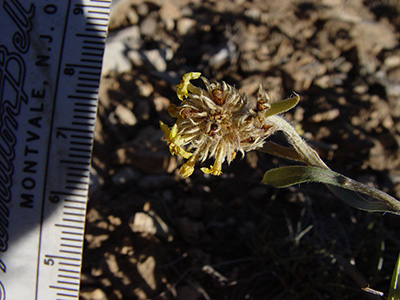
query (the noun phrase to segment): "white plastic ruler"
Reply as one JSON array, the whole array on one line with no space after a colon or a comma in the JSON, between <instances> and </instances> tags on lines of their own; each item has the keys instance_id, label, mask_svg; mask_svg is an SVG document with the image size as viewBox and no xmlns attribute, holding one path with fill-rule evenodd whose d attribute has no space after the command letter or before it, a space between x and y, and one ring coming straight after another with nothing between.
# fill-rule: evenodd
<instances>
[{"instance_id":1,"label":"white plastic ruler","mask_svg":"<svg viewBox=\"0 0 400 300\"><path fill-rule=\"evenodd\" d=\"M0 300L61 299L78 299L81 267L90 163L97 103L97 96L109 16L110 0L2 0L0 10L0 193Z\"/></svg>"}]
</instances>

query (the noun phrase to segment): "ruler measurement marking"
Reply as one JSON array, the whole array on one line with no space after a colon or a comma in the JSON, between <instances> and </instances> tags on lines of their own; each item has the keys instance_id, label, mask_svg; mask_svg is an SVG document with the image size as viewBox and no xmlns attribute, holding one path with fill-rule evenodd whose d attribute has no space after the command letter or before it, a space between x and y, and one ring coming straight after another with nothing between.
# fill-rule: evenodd
<instances>
[{"instance_id":1,"label":"ruler measurement marking","mask_svg":"<svg viewBox=\"0 0 400 300\"><path fill-rule=\"evenodd\" d=\"M78 7L93 8L98 8L107 9L109 8L105 6L95 5L90 5L77 3L76 6Z\"/></svg>"},{"instance_id":2,"label":"ruler measurement marking","mask_svg":"<svg viewBox=\"0 0 400 300\"><path fill-rule=\"evenodd\" d=\"M95 123L93 122L79 122L75 121L71 123L73 124L73 125L85 127L94 127L95 125ZM74 115L73 117L75 117Z\"/></svg>"},{"instance_id":3,"label":"ruler measurement marking","mask_svg":"<svg viewBox=\"0 0 400 300\"><path fill-rule=\"evenodd\" d=\"M74 164L81 165L85 165L90 166L90 163L81 161L65 160L60 160L61 163ZM84 196L83 194L82 196Z\"/></svg>"},{"instance_id":4,"label":"ruler measurement marking","mask_svg":"<svg viewBox=\"0 0 400 300\"><path fill-rule=\"evenodd\" d=\"M96 111L94 111L86 109L74 109L74 112L79 112L83 113L92 114L96 115Z\"/></svg>"},{"instance_id":5,"label":"ruler measurement marking","mask_svg":"<svg viewBox=\"0 0 400 300\"><path fill-rule=\"evenodd\" d=\"M62 224L55 224L55 226L60 227L66 228L75 229L83 230L84 228L85 227L77 226Z\"/></svg>"},{"instance_id":6,"label":"ruler measurement marking","mask_svg":"<svg viewBox=\"0 0 400 300\"><path fill-rule=\"evenodd\" d=\"M81 188L74 186L65 186L66 189L77 190L79 190L87 192L89 190L86 188Z\"/></svg>"},{"instance_id":7,"label":"ruler measurement marking","mask_svg":"<svg viewBox=\"0 0 400 300\"><path fill-rule=\"evenodd\" d=\"M107 31L103 29L97 28L86 28L85 31L92 32L97 32L106 33Z\"/></svg>"},{"instance_id":8,"label":"ruler measurement marking","mask_svg":"<svg viewBox=\"0 0 400 300\"><path fill-rule=\"evenodd\" d=\"M107 27L108 27L108 24L103 24L90 22L86 22L87 25L92 26Z\"/></svg>"},{"instance_id":9,"label":"ruler measurement marking","mask_svg":"<svg viewBox=\"0 0 400 300\"><path fill-rule=\"evenodd\" d=\"M77 89L74 91L77 93L89 94L93 94L93 91L89 90Z\"/></svg>"},{"instance_id":10,"label":"ruler measurement marking","mask_svg":"<svg viewBox=\"0 0 400 300\"><path fill-rule=\"evenodd\" d=\"M66 66L69 67L78 68L95 69L101 70L101 67L91 65L77 64L66 63ZM82 73L85 71L78 71L79 74L89 74L87 73ZM92 75L96 75L98 73L88 73Z\"/></svg>"},{"instance_id":11,"label":"ruler measurement marking","mask_svg":"<svg viewBox=\"0 0 400 300\"><path fill-rule=\"evenodd\" d=\"M93 123L75 122L72 122L73 125L76 125L86 127L90 126L94 127L95 124Z\"/></svg>"},{"instance_id":12,"label":"ruler measurement marking","mask_svg":"<svg viewBox=\"0 0 400 300\"><path fill-rule=\"evenodd\" d=\"M91 50L102 51L100 52L104 53L103 49L98 47L88 46L84 46L82 48L84 49Z\"/></svg>"},{"instance_id":13,"label":"ruler measurement marking","mask_svg":"<svg viewBox=\"0 0 400 300\"><path fill-rule=\"evenodd\" d=\"M86 199L87 195L85 195L74 193L62 191L52 191L49 193L53 194L57 194L59 195L70 196L81 197Z\"/></svg>"},{"instance_id":14,"label":"ruler measurement marking","mask_svg":"<svg viewBox=\"0 0 400 300\"><path fill-rule=\"evenodd\" d=\"M104 43L102 42L90 40L91 41L87 40L82 41L87 44L98 45L103 45Z\"/></svg>"},{"instance_id":15,"label":"ruler measurement marking","mask_svg":"<svg viewBox=\"0 0 400 300\"><path fill-rule=\"evenodd\" d=\"M90 59L82 58L81 61L84 62L97 63L101 64L102 63L102 59L98 60L99 59Z\"/></svg>"},{"instance_id":16,"label":"ruler measurement marking","mask_svg":"<svg viewBox=\"0 0 400 300\"><path fill-rule=\"evenodd\" d=\"M78 232L77 234L77 232L63 231L61 232L64 234L73 235L77 235L82 236L85 235L81 232Z\"/></svg>"},{"instance_id":17,"label":"ruler measurement marking","mask_svg":"<svg viewBox=\"0 0 400 300\"><path fill-rule=\"evenodd\" d=\"M77 145L82 146L82 148L78 148L72 147L68 148L72 151L76 151L87 152L91 152L90 147L91 149L91 145L87 145L87 143L78 142L74 141L71 141L70 144L73 145ZM90 149L87 149L88 148Z\"/></svg>"},{"instance_id":18,"label":"ruler measurement marking","mask_svg":"<svg viewBox=\"0 0 400 300\"><path fill-rule=\"evenodd\" d=\"M65 275L58 274L58 277L66 278L71 279L78 279L79 281L80 278L75 276Z\"/></svg>"},{"instance_id":19,"label":"ruler measurement marking","mask_svg":"<svg viewBox=\"0 0 400 300\"><path fill-rule=\"evenodd\" d=\"M62 284L75 285L79 285L79 283L66 281L58 280L57 279L57 283Z\"/></svg>"},{"instance_id":20,"label":"ruler measurement marking","mask_svg":"<svg viewBox=\"0 0 400 300\"><path fill-rule=\"evenodd\" d=\"M62 272L71 273L79 273L79 271L72 270L68 269L63 269L59 268L58 270Z\"/></svg>"},{"instance_id":21,"label":"ruler measurement marking","mask_svg":"<svg viewBox=\"0 0 400 300\"><path fill-rule=\"evenodd\" d=\"M87 75L100 76L100 72L96 72L82 71L77 72L80 74ZM92 66L92 68L99 69L96 67Z\"/></svg>"},{"instance_id":22,"label":"ruler measurement marking","mask_svg":"<svg viewBox=\"0 0 400 300\"><path fill-rule=\"evenodd\" d=\"M79 173L67 173L67 176L82 178L89 178L89 175L87 175Z\"/></svg>"},{"instance_id":23,"label":"ruler measurement marking","mask_svg":"<svg viewBox=\"0 0 400 300\"><path fill-rule=\"evenodd\" d=\"M88 157L90 160L90 156L86 155L76 154L71 154L71 153L67 155L70 157L79 158L83 158L87 159Z\"/></svg>"},{"instance_id":24,"label":"ruler measurement marking","mask_svg":"<svg viewBox=\"0 0 400 300\"><path fill-rule=\"evenodd\" d=\"M71 199L66 199L63 201L68 202L75 203L86 204L86 201Z\"/></svg>"},{"instance_id":25,"label":"ruler measurement marking","mask_svg":"<svg viewBox=\"0 0 400 300\"><path fill-rule=\"evenodd\" d=\"M77 298L78 296L77 295L73 295L61 293L57 293L58 296L72 297ZM59 300L64 300L62 299L56 299Z\"/></svg>"},{"instance_id":26,"label":"ruler measurement marking","mask_svg":"<svg viewBox=\"0 0 400 300\"><path fill-rule=\"evenodd\" d=\"M45 255L46 258L51 258L58 259L67 260L80 261L82 260L78 258L74 258L62 256L54 255Z\"/></svg>"},{"instance_id":27,"label":"ruler measurement marking","mask_svg":"<svg viewBox=\"0 0 400 300\"><path fill-rule=\"evenodd\" d=\"M87 180L86 182L75 180L67 180L68 183L83 184L84 185L88 184Z\"/></svg>"},{"instance_id":28,"label":"ruler measurement marking","mask_svg":"<svg viewBox=\"0 0 400 300\"><path fill-rule=\"evenodd\" d=\"M83 239L78 239L70 238L62 237L61 240L71 241L78 242L83 242Z\"/></svg>"},{"instance_id":29,"label":"ruler measurement marking","mask_svg":"<svg viewBox=\"0 0 400 300\"><path fill-rule=\"evenodd\" d=\"M90 139L92 138L86 136L80 135L71 135L71 137L78 139L87 139L85 140Z\"/></svg>"},{"instance_id":30,"label":"ruler measurement marking","mask_svg":"<svg viewBox=\"0 0 400 300\"><path fill-rule=\"evenodd\" d=\"M70 291L74 291L78 292L78 289L70 288L63 287L59 286L55 286L51 285L49 287L51 288L65 290Z\"/></svg>"},{"instance_id":31,"label":"ruler measurement marking","mask_svg":"<svg viewBox=\"0 0 400 300\"><path fill-rule=\"evenodd\" d=\"M58 127L59 130L70 131L79 132L92 133L92 131L88 130L75 128L63 127Z\"/></svg>"},{"instance_id":32,"label":"ruler measurement marking","mask_svg":"<svg viewBox=\"0 0 400 300\"><path fill-rule=\"evenodd\" d=\"M69 166L69 167L66 168L70 170L75 170L88 172L91 170L88 168L82 168Z\"/></svg>"},{"instance_id":33,"label":"ruler measurement marking","mask_svg":"<svg viewBox=\"0 0 400 300\"><path fill-rule=\"evenodd\" d=\"M85 87L97 89L98 91L99 87L98 85L88 84L84 84L80 83L76 85L80 87Z\"/></svg>"},{"instance_id":34,"label":"ruler measurement marking","mask_svg":"<svg viewBox=\"0 0 400 300\"><path fill-rule=\"evenodd\" d=\"M109 20L107 18L93 17L89 17L86 19L91 20L99 20L104 21Z\"/></svg>"},{"instance_id":35,"label":"ruler measurement marking","mask_svg":"<svg viewBox=\"0 0 400 300\"><path fill-rule=\"evenodd\" d=\"M85 214L79 213L65 212L63 213L66 215L71 215L85 217Z\"/></svg>"},{"instance_id":36,"label":"ruler measurement marking","mask_svg":"<svg viewBox=\"0 0 400 300\"><path fill-rule=\"evenodd\" d=\"M74 105L79 106L90 107L94 107L96 112L97 112L97 107L94 105L90 103L76 102L75 101Z\"/></svg>"},{"instance_id":37,"label":"ruler measurement marking","mask_svg":"<svg viewBox=\"0 0 400 300\"><path fill-rule=\"evenodd\" d=\"M82 251L73 251L60 249L59 252L62 253L67 253L75 255L82 255Z\"/></svg>"},{"instance_id":38,"label":"ruler measurement marking","mask_svg":"<svg viewBox=\"0 0 400 300\"><path fill-rule=\"evenodd\" d=\"M92 145L88 143L75 141L71 141L70 144L73 145L77 145L87 147L92 148Z\"/></svg>"},{"instance_id":39,"label":"ruler measurement marking","mask_svg":"<svg viewBox=\"0 0 400 300\"><path fill-rule=\"evenodd\" d=\"M88 180L89 180L89 176L90 178L89 174L86 174L78 173L69 172L65 174L68 175L66 176L80 178L84 178Z\"/></svg>"},{"instance_id":40,"label":"ruler measurement marking","mask_svg":"<svg viewBox=\"0 0 400 300\"><path fill-rule=\"evenodd\" d=\"M84 247L76 245L64 244L60 244L60 246L74 248L81 249Z\"/></svg>"},{"instance_id":41,"label":"ruler measurement marking","mask_svg":"<svg viewBox=\"0 0 400 300\"><path fill-rule=\"evenodd\" d=\"M93 11L94 10L90 11L89 12L89 13L98 14L105 15L109 15L109 13L107 12Z\"/></svg>"},{"instance_id":42,"label":"ruler measurement marking","mask_svg":"<svg viewBox=\"0 0 400 300\"><path fill-rule=\"evenodd\" d=\"M75 267L80 268L81 266L81 264L77 264L66 262L60 262L59 264L61 265Z\"/></svg>"},{"instance_id":43,"label":"ruler measurement marking","mask_svg":"<svg viewBox=\"0 0 400 300\"><path fill-rule=\"evenodd\" d=\"M65 209L77 210L82 211L83 210L84 212L85 209L81 207L71 206L64 206Z\"/></svg>"},{"instance_id":44,"label":"ruler measurement marking","mask_svg":"<svg viewBox=\"0 0 400 300\"><path fill-rule=\"evenodd\" d=\"M80 33L75 35L78 37L84 37L88 38L101 39L105 41L106 37L107 36L103 36L92 34L84 34Z\"/></svg>"},{"instance_id":45,"label":"ruler measurement marking","mask_svg":"<svg viewBox=\"0 0 400 300\"><path fill-rule=\"evenodd\" d=\"M91 120L95 120L95 118L93 117L91 117L83 115L74 115L73 117L77 119Z\"/></svg>"},{"instance_id":46,"label":"ruler measurement marking","mask_svg":"<svg viewBox=\"0 0 400 300\"><path fill-rule=\"evenodd\" d=\"M77 220L73 219L63 218L62 220L66 222L79 223L85 223L85 220Z\"/></svg>"},{"instance_id":47,"label":"ruler measurement marking","mask_svg":"<svg viewBox=\"0 0 400 300\"><path fill-rule=\"evenodd\" d=\"M82 52L83 56L84 55L90 56L103 57L103 53L96 53Z\"/></svg>"},{"instance_id":48,"label":"ruler measurement marking","mask_svg":"<svg viewBox=\"0 0 400 300\"><path fill-rule=\"evenodd\" d=\"M79 80L86 81L97 81L97 79L86 77L78 77ZM91 99L93 99L92 97Z\"/></svg>"}]
</instances>

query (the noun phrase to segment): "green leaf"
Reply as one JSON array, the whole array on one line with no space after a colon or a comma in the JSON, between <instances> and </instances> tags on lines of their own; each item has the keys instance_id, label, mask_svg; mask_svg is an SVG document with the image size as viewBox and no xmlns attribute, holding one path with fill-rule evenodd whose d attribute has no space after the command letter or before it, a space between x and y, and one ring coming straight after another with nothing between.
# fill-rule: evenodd
<instances>
[{"instance_id":1,"label":"green leaf","mask_svg":"<svg viewBox=\"0 0 400 300\"><path fill-rule=\"evenodd\" d=\"M272 103L270 108L267 110L266 111L265 117L268 117L277 114L285 112L296 106L300 99L299 95L295 93L294 92L294 96L285 100L274 103Z\"/></svg>"},{"instance_id":2,"label":"green leaf","mask_svg":"<svg viewBox=\"0 0 400 300\"><path fill-rule=\"evenodd\" d=\"M333 194L334 194L341 199L347 204L359 209L369 211L378 211L399 213L395 206L399 206L399 201L382 192L351 179L328 169L310 166L287 166L267 171L263 176L262 183L269 184L279 188L286 187L297 184L308 182L316 182L326 184ZM367 199L361 196L358 192L360 192L369 196L376 198L378 197L380 201ZM380 200L385 197L390 199ZM395 203L395 205L390 204Z\"/></svg>"},{"instance_id":3,"label":"green leaf","mask_svg":"<svg viewBox=\"0 0 400 300\"><path fill-rule=\"evenodd\" d=\"M388 295L388 300L399 300L400 298L400 288L399 284L400 280L400 252L393 272L390 288Z\"/></svg>"}]
</instances>

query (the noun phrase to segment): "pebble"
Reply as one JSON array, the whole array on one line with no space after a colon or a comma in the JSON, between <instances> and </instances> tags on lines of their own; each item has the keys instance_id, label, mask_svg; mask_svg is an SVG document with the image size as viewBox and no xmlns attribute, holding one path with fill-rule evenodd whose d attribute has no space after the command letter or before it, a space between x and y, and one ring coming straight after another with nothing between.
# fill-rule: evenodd
<instances>
[{"instance_id":1,"label":"pebble","mask_svg":"<svg viewBox=\"0 0 400 300\"><path fill-rule=\"evenodd\" d=\"M150 37L155 35L157 28L158 24L156 19L155 19L153 15L149 15L147 18L142 21L140 28L141 33L145 36L149 36Z\"/></svg>"},{"instance_id":2,"label":"pebble","mask_svg":"<svg viewBox=\"0 0 400 300\"><path fill-rule=\"evenodd\" d=\"M181 18L183 19L179 19L177 23L177 31L179 35L183 36L189 33L190 30L196 25L196 21L194 19L188 18Z\"/></svg>"},{"instance_id":3,"label":"pebble","mask_svg":"<svg viewBox=\"0 0 400 300\"><path fill-rule=\"evenodd\" d=\"M151 49L153 50L148 50L143 52L144 56L154 69L158 71L159 72L165 72L167 69L167 60L171 60L173 56L173 53L171 49Z\"/></svg>"},{"instance_id":4,"label":"pebble","mask_svg":"<svg viewBox=\"0 0 400 300\"><path fill-rule=\"evenodd\" d=\"M133 126L137 124L137 119L135 115L134 115L132 111L123 105L119 104L120 105L117 105L114 111L114 112L120 123L124 125Z\"/></svg>"},{"instance_id":5,"label":"pebble","mask_svg":"<svg viewBox=\"0 0 400 300\"><path fill-rule=\"evenodd\" d=\"M171 102L168 98L160 96L153 98L153 103L156 111L159 112L163 111L167 109Z\"/></svg>"},{"instance_id":6,"label":"pebble","mask_svg":"<svg viewBox=\"0 0 400 300\"><path fill-rule=\"evenodd\" d=\"M145 260L137 262L137 270L138 272L146 283L149 288L153 290L156 290L157 286L157 282L155 276L156 261L154 257L153 256L148 256Z\"/></svg>"},{"instance_id":7,"label":"pebble","mask_svg":"<svg viewBox=\"0 0 400 300\"><path fill-rule=\"evenodd\" d=\"M173 241L173 236L169 227L152 209L147 212L138 212L133 216L133 220L131 220L129 225L131 230L135 233L141 233L147 236L152 235L156 235L161 238L167 241Z\"/></svg>"},{"instance_id":8,"label":"pebble","mask_svg":"<svg viewBox=\"0 0 400 300\"><path fill-rule=\"evenodd\" d=\"M110 33L107 39L106 44L103 62L102 76L107 75L113 71L119 73L123 73L128 72L132 70L132 64L126 54L129 49L138 49L141 47L142 41L140 38L139 26L131 26L116 32L117 33Z\"/></svg>"}]
</instances>

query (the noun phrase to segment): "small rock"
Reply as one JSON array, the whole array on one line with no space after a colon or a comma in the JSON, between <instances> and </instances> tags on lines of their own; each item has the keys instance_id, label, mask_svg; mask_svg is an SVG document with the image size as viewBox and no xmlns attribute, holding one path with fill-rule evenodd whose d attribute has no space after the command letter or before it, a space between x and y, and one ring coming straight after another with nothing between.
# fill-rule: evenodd
<instances>
[{"instance_id":1,"label":"small rock","mask_svg":"<svg viewBox=\"0 0 400 300\"><path fill-rule=\"evenodd\" d=\"M154 89L151 83L147 82L139 82L139 84L137 84L139 90L139 94L144 97L148 97L153 93Z\"/></svg>"},{"instance_id":2,"label":"small rock","mask_svg":"<svg viewBox=\"0 0 400 300\"><path fill-rule=\"evenodd\" d=\"M152 66L159 72L165 72L167 68L167 61L172 59L173 55L173 51L170 49L151 49L153 50L148 50L143 52L144 57L145 57Z\"/></svg>"},{"instance_id":3,"label":"small rock","mask_svg":"<svg viewBox=\"0 0 400 300\"><path fill-rule=\"evenodd\" d=\"M81 291L80 293L80 297L82 297L82 300L107 300L108 298L104 291L98 288L92 291Z\"/></svg>"},{"instance_id":4,"label":"small rock","mask_svg":"<svg viewBox=\"0 0 400 300\"><path fill-rule=\"evenodd\" d=\"M157 286L157 282L156 280L155 273L156 261L153 256L149 256L148 258L143 261L137 263L137 268L138 272L146 283L148 287L152 289L152 290L156 290Z\"/></svg>"},{"instance_id":5,"label":"small rock","mask_svg":"<svg viewBox=\"0 0 400 300\"><path fill-rule=\"evenodd\" d=\"M131 70L132 68L131 62L129 60L124 54L126 47L122 41L117 41L110 43L106 44L103 63L102 68L102 75L106 75L113 71L121 73L127 72Z\"/></svg>"},{"instance_id":6,"label":"small rock","mask_svg":"<svg viewBox=\"0 0 400 300\"><path fill-rule=\"evenodd\" d=\"M113 30L117 28L130 26L138 23L139 17L134 8L129 1L112 1L112 8L110 12L109 30Z\"/></svg>"},{"instance_id":7,"label":"small rock","mask_svg":"<svg viewBox=\"0 0 400 300\"><path fill-rule=\"evenodd\" d=\"M140 37L139 26L132 26L116 32L111 32L107 38L105 50L103 63L102 74L108 74L113 71L120 73L128 72L132 69L132 65L130 61L126 55L126 52L131 49L138 49L141 47L142 41Z\"/></svg>"},{"instance_id":8,"label":"small rock","mask_svg":"<svg viewBox=\"0 0 400 300\"><path fill-rule=\"evenodd\" d=\"M183 18L177 21L177 28L178 34L183 36L184 35L188 34L191 29L196 25L196 21L193 19L187 18Z\"/></svg>"},{"instance_id":9,"label":"small rock","mask_svg":"<svg viewBox=\"0 0 400 300\"><path fill-rule=\"evenodd\" d=\"M120 105L117 105L114 112L117 118L119 119L120 123L124 125L133 126L137 124L137 119L133 112L123 105L119 104Z\"/></svg>"},{"instance_id":10,"label":"small rock","mask_svg":"<svg viewBox=\"0 0 400 300\"><path fill-rule=\"evenodd\" d=\"M155 108L157 112L160 112L167 109L171 102L170 101L168 98L160 96L153 98L153 103Z\"/></svg>"},{"instance_id":11,"label":"small rock","mask_svg":"<svg viewBox=\"0 0 400 300\"><path fill-rule=\"evenodd\" d=\"M178 20L181 16L180 8L172 1L168 1L161 7L160 12L160 17L161 19L164 23L168 31L172 31L174 28L175 24L175 20Z\"/></svg>"},{"instance_id":12,"label":"small rock","mask_svg":"<svg viewBox=\"0 0 400 300\"><path fill-rule=\"evenodd\" d=\"M317 113L310 118L310 121L317 123L324 121L331 121L337 118L340 114L340 113L339 109L332 109L325 112L323 112Z\"/></svg>"},{"instance_id":13,"label":"small rock","mask_svg":"<svg viewBox=\"0 0 400 300\"><path fill-rule=\"evenodd\" d=\"M155 35L157 28L157 22L153 15L149 15L147 18L142 21L140 28L141 33L145 36L150 36L150 37Z\"/></svg>"},{"instance_id":14,"label":"small rock","mask_svg":"<svg viewBox=\"0 0 400 300\"><path fill-rule=\"evenodd\" d=\"M227 62L230 57L230 52L228 48L229 47L225 47L221 49L217 52L217 53L211 56L209 60L209 64L213 66L213 68L219 69L219 68Z\"/></svg>"},{"instance_id":15,"label":"small rock","mask_svg":"<svg viewBox=\"0 0 400 300\"><path fill-rule=\"evenodd\" d=\"M147 236L157 235L159 237L167 241L173 241L173 237L168 226L152 209L147 212L139 212L134 215L133 220L131 220L129 225L132 231L136 233L141 233Z\"/></svg>"},{"instance_id":16,"label":"small rock","mask_svg":"<svg viewBox=\"0 0 400 300\"><path fill-rule=\"evenodd\" d=\"M148 15L149 11L149 9L148 4L147 4L143 2L141 3L137 6L137 12L139 15L143 17Z\"/></svg>"},{"instance_id":17,"label":"small rock","mask_svg":"<svg viewBox=\"0 0 400 300\"><path fill-rule=\"evenodd\" d=\"M142 52L138 50L132 49L127 52L127 56L132 63L134 65L138 67L142 67L143 66L146 59L142 53Z\"/></svg>"}]
</instances>

